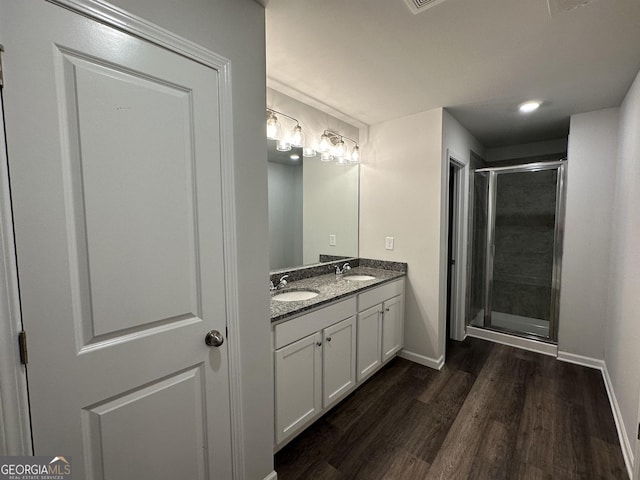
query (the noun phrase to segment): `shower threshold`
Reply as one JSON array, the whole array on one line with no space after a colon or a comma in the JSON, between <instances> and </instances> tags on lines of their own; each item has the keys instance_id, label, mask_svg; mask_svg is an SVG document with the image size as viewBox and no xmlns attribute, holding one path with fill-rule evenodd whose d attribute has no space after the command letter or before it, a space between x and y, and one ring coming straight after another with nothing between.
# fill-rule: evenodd
<instances>
[{"instance_id":1,"label":"shower threshold","mask_svg":"<svg viewBox=\"0 0 640 480\"><path fill-rule=\"evenodd\" d=\"M481 310L471 322L471 326L482 328L488 328L501 331L512 334L538 337L545 340L549 339L549 322L541 319L516 315L497 311L493 311L491 315L491 327L484 327L484 310Z\"/></svg>"}]
</instances>

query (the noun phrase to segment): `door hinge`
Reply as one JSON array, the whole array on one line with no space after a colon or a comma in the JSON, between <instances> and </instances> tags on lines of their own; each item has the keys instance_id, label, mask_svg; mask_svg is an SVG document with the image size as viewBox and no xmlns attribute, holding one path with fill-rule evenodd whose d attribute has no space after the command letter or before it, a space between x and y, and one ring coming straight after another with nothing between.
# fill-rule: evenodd
<instances>
[{"instance_id":1,"label":"door hinge","mask_svg":"<svg viewBox=\"0 0 640 480\"><path fill-rule=\"evenodd\" d=\"M28 361L28 357L27 340L25 331L21 331L18 336L20 360L22 364L27 365Z\"/></svg>"},{"instance_id":2,"label":"door hinge","mask_svg":"<svg viewBox=\"0 0 640 480\"><path fill-rule=\"evenodd\" d=\"M640 422L638 425L638 440L640 440Z\"/></svg>"},{"instance_id":3,"label":"door hinge","mask_svg":"<svg viewBox=\"0 0 640 480\"><path fill-rule=\"evenodd\" d=\"M0 43L0 87L3 87L4 85L3 66L3 58L4 48Z\"/></svg>"}]
</instances>

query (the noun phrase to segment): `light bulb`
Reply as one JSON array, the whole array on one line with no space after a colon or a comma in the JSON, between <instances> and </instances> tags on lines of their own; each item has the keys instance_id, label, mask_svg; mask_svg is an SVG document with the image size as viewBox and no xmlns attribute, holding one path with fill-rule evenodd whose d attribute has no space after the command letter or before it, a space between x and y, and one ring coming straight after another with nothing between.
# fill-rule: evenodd
<instances>
[{"instance_id":1,"label":"light bulb","mask_svg":"<svg viewBox=\"0 0 640 480\"><path fill-rule=\"evenodd\" d=\"M340 158L344 158L346 151L345 145L343 140L341 138L340 140L335 146L334 153L332 154L336 157Z\"/></svg>"},{"instance_id":2,"label":"light bulb","mask_svg":"<svg viewBox=\"0 0 640 480\"><path fill-rule=\"evenodd\" d=\"M333 160L333 156L328 152L326 152L321 154L321 161L325 162L329 162Z\"/></svg>"},{"instance_id":3,"label":"light bulb","mask_svg":"<svg viewBox=\"0 0 640 480\"><path fill-rule=\"evenodd\" d=\"M519 107L520 112L525 113L530 113L534 111L540 107L541 103L542 102L536 101L528 101L526 102L521 104Z\"/></svg>"},{"instance_id":4,"label":"light bulb","mask_svg":"<svg viewBox=\"0 0 640 480\"><path fill-rule=\"evenodd\" d=\"M269 112L269 116L267 120L266 128L267 126L266 135L268 139L279 140L281 133L281 127L280 123L275 115L271 112Z\"/></svg>"},{"instance_id":5,"label":"light bulb","mask_svg":"<svg viewBox=\"0 0 640 480\"><path fill-rule=\"evenodd\" d=\"M305 142L305 136L300 125L298 123L293 129L291 136L291 144L295 147L303 147Z\"/></svg>"},{"instance_id":6,"label":"light bulb","mask_svg":"<svg viewBox=\"0 0 640 480\"><path fill-rule=\"evenodd\" d=\"M320 142L319 144L318 151L323 154L328 153L330 150L331 146L331 142L329 138L326 134L322 134L320 138Z\"/></svg>"},{"instance_id":7,"label":"light bulb","mask_svg":"<svg viewBox=\"0 0 640 480\"><path fill-rule=\"evenodd\" d=\"M352 150L350 162L353 163L359 163L360 159L359 147L357 144Z\"/></svg>"}]
</instances>

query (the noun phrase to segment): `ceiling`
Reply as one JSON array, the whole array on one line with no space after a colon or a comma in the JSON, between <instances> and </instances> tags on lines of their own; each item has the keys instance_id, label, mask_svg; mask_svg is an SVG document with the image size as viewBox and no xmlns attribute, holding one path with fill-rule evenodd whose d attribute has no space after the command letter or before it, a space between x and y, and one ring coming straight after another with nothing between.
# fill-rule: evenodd
<instances>
[{"instance_id":1,"label":"ceiling","mask_svg":"<svg viewBox=\"0 0 640 480\"><path fill-rule=\"evenodd\" d=\"M640 67L640 0L578 0L588 5L551 14L547 0L445 0L414 16L403 0L267 0L266 9L267 75L269 84L277 89L280 85L321 102L350 118L369 125L438 107L445 107L487 148L559 138L568 135L569 115L619 105ZM543 100L540 109L526 117L517 111L518 104L529 99ZM566 0L550 0L561 5L571 4Z\"/></svg>"}]
</instances>

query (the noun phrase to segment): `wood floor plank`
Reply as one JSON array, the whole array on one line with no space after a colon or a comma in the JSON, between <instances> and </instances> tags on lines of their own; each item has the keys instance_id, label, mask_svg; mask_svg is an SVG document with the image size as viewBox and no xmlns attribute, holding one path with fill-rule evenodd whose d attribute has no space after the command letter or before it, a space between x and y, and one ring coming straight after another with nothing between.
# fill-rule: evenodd
<instances>
[{"instance_id":1,"label":"wood floor plank","mask_svg":"<svg viewBox=\"0 0 640 480\"><path fill-rule=\"evenodd\" d=\"M381 480L415 479L420 479L424 478L428 472L430 465L419 458L404 450L400 450L396 456L390 468L385 473Z\"/></svg>"},{"instance_id":2,"label":"wood floor plank","mask_svg":"<svg viewBox=\"0 0 640 480\"><path fill-rule=\"evenodd\" d=\"M279 480L325 479L330 480L402 480L443 479L496 480L619 479L628 478L605 388L599 371L557 361L555 358L475 339L449 344L447 364L440 372L397 358L278 453L274 460Z\"/></svg>"}]
</instances>

